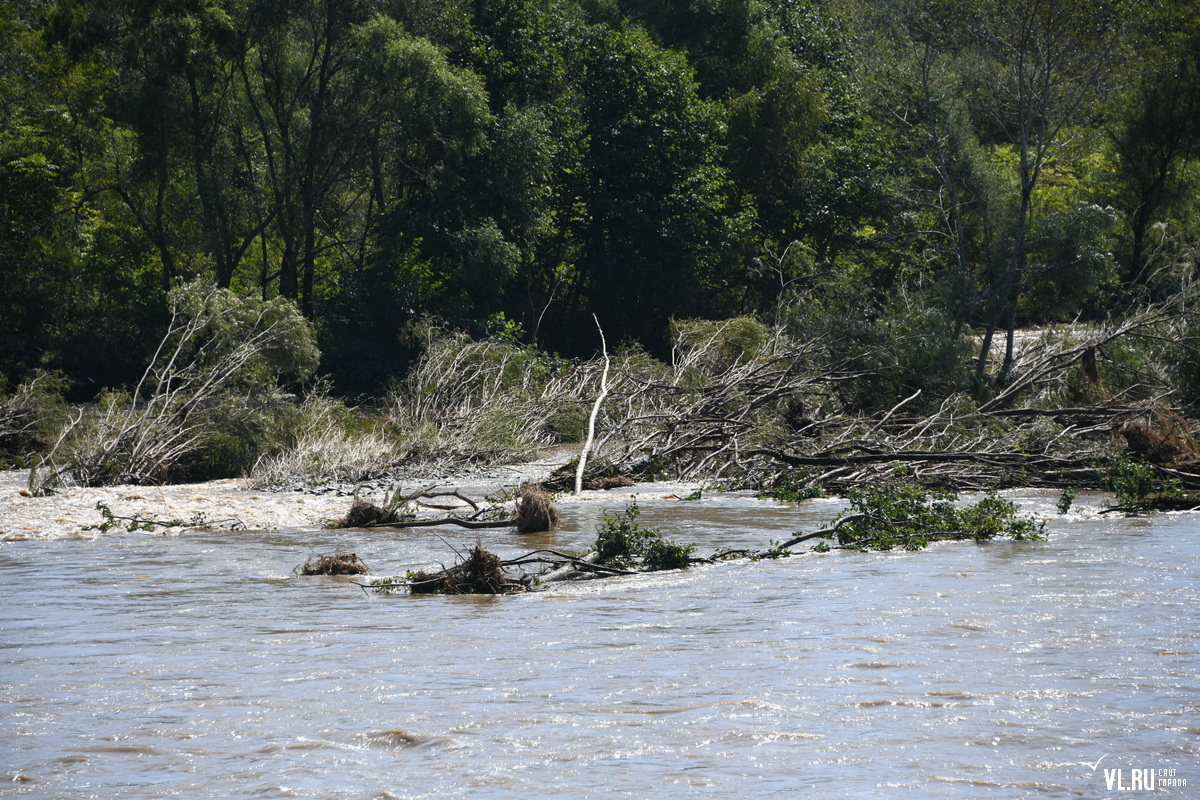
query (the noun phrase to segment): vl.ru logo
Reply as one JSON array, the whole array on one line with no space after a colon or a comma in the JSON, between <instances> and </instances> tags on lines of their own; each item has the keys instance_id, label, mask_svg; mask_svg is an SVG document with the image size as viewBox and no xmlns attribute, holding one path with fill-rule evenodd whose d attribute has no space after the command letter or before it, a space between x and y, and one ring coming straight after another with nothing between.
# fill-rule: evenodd
<instances>
[{"instance_id":1,"label":"vl.ru logo","mask_svg":"<svg viewBox=\"0 0 1200 800\"><path fill-rule=\"evenodd\" d=\"M1110 791L1115 790L1155 790L1156 769L1130 769L1129 774L1129 785L1124 784L1124 769L1107 769L1103 770L1107 789ZM1174 770L1163 770L1161 771L1174 773Z\"/></svg>"},{"instance_id":2,"label":"vl.ru logo","mask_svg":"<svg viewBox=\"0 0 1200 800\"><path fill-rule=\"evenodd\" d=\"M1103 772L1107 791L1153 791L1157 789L1181 787L1188 785L1186 778L1179 777L1176 769L1131 769L1127 772L1120 768L1105 768ZM1088 765L1094 773L1107 754L1095 762Z\"/></svg>"}]
</instances>

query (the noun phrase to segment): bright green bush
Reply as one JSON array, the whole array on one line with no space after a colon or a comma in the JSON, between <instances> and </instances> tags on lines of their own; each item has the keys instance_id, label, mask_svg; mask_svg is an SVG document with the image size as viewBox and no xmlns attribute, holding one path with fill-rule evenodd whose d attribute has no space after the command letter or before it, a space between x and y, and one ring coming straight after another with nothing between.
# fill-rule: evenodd
<instances>
[{"instance_id":1,"label":"bright green bush","mask_svg":"<svg viewBox=\"0 0 1200 800\"><path fill-rule=\"evenodd\" d=\"M893 484L851 491L848 496L851 508L842 516L863 515L837 528L836 536L839 543L849 548L862 550L921 549L935 541L954 540L985 541L1000 536L1018 540L1043 539L1042 524L1021 516L1015 504L991 494L976 503L960 507L954 503L955 494L947 490L930 489L906 480Z\"/></svg>"},{"instance_id":2,"label":"bright green bush","mask_svg":"<svg viewBox=\"0 0 1200 800\"><path fill-rule=\"evenodd\" d=\"M594 546L601 563L624 568L643 568L651 570L686 569L690 563L690 557L695 550L695 545L677 543L666 538L661 531L653 528L642 527L637 521L640 511L636 503L632 503L620 514L604 513Z\"/></svg>"}]
</instances>

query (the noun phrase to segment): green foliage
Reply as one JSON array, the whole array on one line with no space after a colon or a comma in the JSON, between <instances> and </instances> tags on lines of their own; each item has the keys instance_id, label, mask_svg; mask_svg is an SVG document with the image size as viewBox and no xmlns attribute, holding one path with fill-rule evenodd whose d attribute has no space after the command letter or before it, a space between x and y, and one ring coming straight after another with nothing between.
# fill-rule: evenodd
<instances>
[{"instance_id":1,"label":"green foliage","mask_svg":"<svg viewBox=\"0 0 1200 800\"><path fill-rule=\"evenodd\" d=\"M772 342L773 332L761 321L752 317L742 317L726 320L671 320L670 333L674 346L676 363L685 362L710 374L717 374L761 356Z\"/></svg>"},{"instance_id":2,"label":"green foliage","mask_svg":"<svg viewBox=\"0 0 1200 800\"><path fill-rule=\"evenodd\" d=\"M693 544L682 544L662 538L654 538L646 545L643 561L644 567L652 571L665 570L687 569L690 565L690 559L697 547Z\"/></svg>"},{"instance_id":3,"label":"green foliage","mask_svg":"<svg viewBox=\"0 0 1200 800\"><path fill-rule=\"evenodd\" d=\"M921 390L929 399L948 396L964 388L970 375L966 367L967 342L947 315L922 303L893 303L883 308L872 309L857 296L849 295L844 299L833 299L825 305L799 306L789 310L786 316L787 329L798 339L821 336L826 342L826 358L849 373L860 373L860 377L846 382L838 389L848 407L873 411L890 409L897 402Z\"/></svg>"},{"instance_id":4,"label":"green foliage","mask_svg":"<svg viewBox=\"0 0 1200 800\"><path fill-rule=\"evenodd\" d=\"M842 516L864 515L838 527L836 534L838 542L847 548L863 550L921 549L936 541L953 540L987 541L998 536L1019 540L1043 539L1042 524L1020 516L1014 503L992 495L967 506L954 505L955 495L947 490L932 490L908 481L880 487L854 490L847 495L852 508Z\"/></svg>"},{"instance_id":5,"label":"green foliage","mask_svg":"<svg viewBox=\"0 0 1200 800\"><path fill-rule=\"evenodd\" d=\"M640 511L636 503L630 503L619 516L605 512L594 545L601 563L624 568L643 568L651 570L686 569L690 564L690 557L695 550L695 544L680 544L666 538L660 530L641 526L637 521Z\"/></svg>"},{"instance_id":6,"label":"green foliage","mask_svg":"<svg viewBox=\"0 0 1200 800\"><path fill-rule=\"evenodd\" d=\"M1117 503L1120 507L1136 509L1148 509L1153 507L1153 498L1176 496L1183 492L1178 479L1163 475L1157 467L1146 462L1122 457L1111 459L1101 470L1101 484L1103 488L1116 494Z\"/></svg>"},{"instance_id":7,"label":"green foliage","mask_svg":"<svg viewBox=\"0 0 1200 800\"><path fill-rule=\"evenodd\" d=\"M1173 340L1164 358L1171 381L1176 388L1181 402L1194 411L1200 411L1200 358L1196 357L1200 349L1200 316L1193 312L1178 320L1178 325L1169 336Z\"/></svg>"},{"instance_id":8,"label":"green foliage","mask_svg":"<svg viewBox=\"0 0 1200 800\"><path fill-rule=\"evenodd\" d=\"M210 529L214 527L238 527L242 524L236 520L228 520L218 523L211 521L202 513L194 515L187 521L179 518L160 520L148 517L116 515L106 503L97 502L96 507L103 519L99 524L84 526L83 530L94 530L105 533L115 530L130 532L153 532L159 529L183 528L192 529Z\"/></svg>"},{"instance_id":9,"label":"green foliage","mask_svg":"<svg viewBox=\"0 0 1200 800\"><path fill-rule=\"evenodd\" d=\"M820 486L813 482L813 472L806 468L798 468L785 471L778 475L770 486L759 493L759 498L793 503L826 496Z\"/></svg>"},{"instance_id":10,"label":"green foliage","mask_svg":"<svg viewBox=\"0 0 1200 800\"><path fill-rule=\"evenodd\" d=\"M1047 212L1037 226L1038 243L1032 250L1039 264L1028 282L1025 310L1026 317L1036 322L1072 319L1085 311L1095 316L1110 306L1119 289L1119 268L1113 253L1116 248L1120 219L1115 209L1101 207L1092 203L1080 203L1070 210Z\"/></svg>"},{"instance_id":11,"label":"green foliage","mask_svg":"<svg viewBox=\"0 0 1200 800\"><path fill-rule=\"evenodd\" d=\"M176 327L164 342L159 357L171 359L154 364L160 370L183 361L199 369L205 378L214 377L220 371L227 389L254 392L272 390L279 381L302 382L312 378L320 357L314 330L292 301L279 297L267 301L256 295L240 296L229 290L214 288L204 280L198 280L176 287L169 296L176 313ZM256 344L250 351L245 351L248 343Z\"/></svg>"},{"instance_id":12,"label":"green foliage","mask_svg":"<svg viewBox=\"0 0 1200 800\"><path fill-rule=\"evenodd\" d=\"M594 312L613 341L631 340L664 359L673 342L708 334L694 318L732 317L704 368L717 371L753 357L765 327L749 314L789 316L796 337L821 342L825 362L869 374L841 384L843 405L874 412L921 388L925 400L963 389L964 329L1105 314L1129 300L1129 284L1159 286L1180 276L1198 215L1194 164L1200 143L1196 16L1189 4L1139 9L1123 40L1113 41L1115 3L1066 2L1012 14L994 1L974 4L752 0L515 0L440 2L149 3L132 0L4 3L0 15L0 374L14 386L41 369L63 370L72 401L135 385L168 321L172 286L195 279L270 303L292 300L319 332L325 373L339 392L378 394L421 359L416 321L434 316L479 338L500 318L522 325L521 341L573 356L591 355ZM312 372L312 341L267 352L243 373L244 388ZM207 475L250 457L243 432L210 435ZM499 414L482 426L507 447L520 446L521 419ZM556 407L558 438L576 436L580 417L570 404ZM213 348L255 313L244 304L230 309L230 333L211 326ZM1035 84L1052 89L1013 105L1009 101ZM1027 37L1009 37L1016 19L1028 22Z\"/></svg>"},{"instance_id":13,"label":"green foliage","mask_svg":"<svg viewBox=\"0 0 1200 800\"><path fill-rule=\"evenodd\" d=\"M1062 490L1056 506L1058 513L1064 515L1068 513L1075 499L1077 492L1075 488L1071 487L1067 487Z\"/></svg>"}]
</instances>

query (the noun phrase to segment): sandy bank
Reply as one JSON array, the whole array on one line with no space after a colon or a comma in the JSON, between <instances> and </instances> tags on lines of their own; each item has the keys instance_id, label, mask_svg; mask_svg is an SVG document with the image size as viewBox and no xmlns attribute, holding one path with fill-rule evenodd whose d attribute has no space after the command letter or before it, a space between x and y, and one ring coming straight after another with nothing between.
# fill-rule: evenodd
<instances>
[{"instance_id":1,"label":"sandy bank","mask_svg":"<svg viewBox=\"0 0 1200 800\"><path fill-rule=\"evenodd\" d=\"M26 470L0 471L0 542L39 539L93 538L102 534L89 528L104 521L96 505L103 502L118 516L185 521L201 518L214 528L265 529L317 527L344 515L351 502L354 486L328 486L305 490L269 491L248 486L241 478L202 483L155 486L71 487L49 497L25 497L28 475ZM475 498L526 482L546 480L552 470L565 462L564 453L554 453L524 464L455 472L444 470L406 476L401 482L407 490L429 486L454 487ZM693 491L699 484L654 483L620 490L620 496L660 497L667 493ZM361 491L361 497L380 502L387 487L371 486ZM611 500L611 492L585 492L577 500Z\"/></svg>"}]
</instances>

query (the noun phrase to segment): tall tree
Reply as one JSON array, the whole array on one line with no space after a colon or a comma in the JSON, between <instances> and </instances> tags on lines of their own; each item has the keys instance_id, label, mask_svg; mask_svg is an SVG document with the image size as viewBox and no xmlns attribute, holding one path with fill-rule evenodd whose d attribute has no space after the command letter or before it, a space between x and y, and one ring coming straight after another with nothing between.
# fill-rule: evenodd
<instances>
[{"instance_id":1,"label":"tall tree","mask_svg":"<svg viewBox=\"0 0 1200 800\"><path fill-rule=\"evenodd\" d=\"M1188 196L1189 185L1184 167L1200 153L1200 21L1197 17L1197 4L1189 2L1161 22L1172 30L1158 30L1156 40L1147 47L1149 64L1138 80L1118 97L1107 131L1118 157L1119 179L1122 189L1119 201L1128 212L1131 243L1124 273L1126 282L1144 282L1147 278L1147 236L1151 226L1167 208Z\"/></svg>"},{"instance_id":2,"label":"tall tree","mask_svg":"<svg viewBox=\"0 0 1200 800\"><path fill-rule=\"evenodd\" d=\"M370 0L260 0L250 5L250 41L237 67L260 140L275 209L273 224L280 246L278 281L280 294L299 301L304 313L312 315L318 262L342 243L341 224L364 193L346 192L349 181L364 155L363 137L370 126L362 111L368 105L362 82L355 81L351 66L354 27L370 18L372 10Z\"/></svg>"},{"instance_id":3,"label":"tall tree","mask_svg":"<svg viewBox=\"0 0 1200 800\"><path fill-rule=\"evenodd\" d=\"M573 345L569 331L583 324L592 311L600 311L607 332L614 338L630 337L656 346L671 315L696 313L705 293L726 277L719 268L730 237L727 218L728 176L720 162L725 115L719 103L701 100L690 68L682 55L656 46L645 34L598 28L590 43L583 90L584 155L570 188L578 204L571 224L580 246L576 268L566 299L562 341Z\"/></svg>"},{"instance_id":4,"label":"tall tree","mask_svg":"<svg viewBox=\"0 0 1200 800\"><path fill-rule=\"evenodd\" d=\"M1015 149L1017 196L1013 212L1007 263L996 279L995 299L978 360L978 370L985 369L996 329L1002 322L1007 335L1001 377L1006 380L1014 360L1014 342L1019 298L1023 285L1029 246L1028 236L1034 212L1034 195L1045 168L1070 130L1086 124L1089 105L1105 90L1108 78L1117 66L1118 41L1123 10L1119 0L998 0L973 10L977 24L975 34L979 49L994 68L990 115L998 133Z\"/></svg>"}]
</instances>

